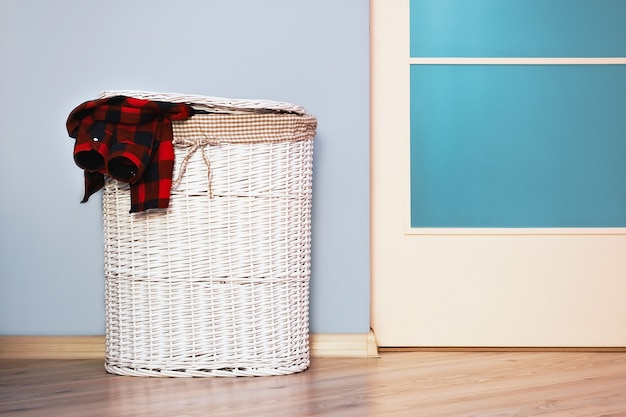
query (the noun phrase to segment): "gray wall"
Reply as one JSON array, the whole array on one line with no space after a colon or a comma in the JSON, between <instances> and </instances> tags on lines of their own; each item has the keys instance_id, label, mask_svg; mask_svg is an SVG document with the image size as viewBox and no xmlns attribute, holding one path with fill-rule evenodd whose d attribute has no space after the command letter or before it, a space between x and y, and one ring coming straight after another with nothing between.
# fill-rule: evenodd
<instances>
[{"instance_id":1,"label":"gray wall","mask_svg":"<svg viewBox=\"0 0 626 417\"><path fill-rule=\"evenodd\" d=\"M199 94L235 98L260 98L301 104L318 118L319 127L315 145L311 309L311 331L317 333L369 332L369 1L365 0L197 0L181 2L154 0L58 0L0 0L0 240L0 335L87 335L104 333L103 252L100 200L95 197L82 206L82 171L72 163L72 142L65 130L65 121L71 109L107 89L128 89Z\"/></svg>"}]
</instances>

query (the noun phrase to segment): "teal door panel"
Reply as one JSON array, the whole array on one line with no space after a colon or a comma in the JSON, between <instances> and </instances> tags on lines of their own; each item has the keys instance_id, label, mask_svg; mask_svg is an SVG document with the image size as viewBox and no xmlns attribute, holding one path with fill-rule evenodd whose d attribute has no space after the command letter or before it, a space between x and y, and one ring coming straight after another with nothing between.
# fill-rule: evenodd
<instances>
[{"instance_id":1,"label":"teal door panel","mask_svg":"<svg viewBox=\"0 0 626 417\"><path fill-rule=\"evenodd\" d=\"M626 1L622 0L412 0L410 4L411 32L410 53L412 57L589 57L626 56Z\"/></svg>"},{"instance_id":2,"label":"teal door panel","mask_svg":"<svg viewBox=\"0 0 626 417\"><path fill-rule=\"evenodd\" d=\"M546 65L540 66L484 65L411 65L411 136L410 140L411 182L411 227L626 227L626 65Z\"/></svg>"}]
</instances>

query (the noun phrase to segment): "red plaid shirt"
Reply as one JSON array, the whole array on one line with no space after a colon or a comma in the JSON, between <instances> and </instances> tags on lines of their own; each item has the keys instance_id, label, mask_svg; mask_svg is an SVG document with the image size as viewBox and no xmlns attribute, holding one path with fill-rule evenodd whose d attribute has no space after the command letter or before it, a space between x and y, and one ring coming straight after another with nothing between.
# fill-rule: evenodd
<instances>
[{"instance_id":1,"label":"red plaid shirt","mask_svg":"<svg viewBox=\"0 0 626 417\"><path fill-rule=\"evenodd\" d=\"M174 152L172 142L172 120L185 120L194 113L190 105L151 101L121 96L88 101L78 106L70 113L66 125L70 137L75 138L74 157L76 164L84 170L85 182L85 193L82 202L86 202L90 196L104 187L104 174L121 181L130 183L131 197L131 213L154 208L167 208L169 204L174 160Z\"/></svg>"}]
</instances>

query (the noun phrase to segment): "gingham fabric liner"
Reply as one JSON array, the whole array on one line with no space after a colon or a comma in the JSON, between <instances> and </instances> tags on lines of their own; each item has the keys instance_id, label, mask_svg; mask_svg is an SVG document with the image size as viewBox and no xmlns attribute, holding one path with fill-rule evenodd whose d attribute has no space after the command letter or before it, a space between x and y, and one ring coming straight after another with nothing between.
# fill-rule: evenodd
<instances>
[{"instance_id":1,"label":"gingham fabric liner","mask_svg":"<svg viewBox=\"0 0 626 417\"><path fill-rule=\"evenodd\" d=\"M310 268L310 241L312 150L316 121L313 116L283 113L249 114L199 114L173 125L176 158L175 173L182 181L172 190L170 208L164 211L128 214L128 185L108 179L103 196L103 214L105 227L106 347L105 369L114 374L141 376L248 376L281 375L302 371L309 366L308 327L308 299ZM216 194L209 193L212 182ZM182 164L189 164L185 173Z\"/></svg>"},{"instance_id":2,"label":"gingham fabric liner","mask_svg":"<svg viewBox=\"0 0 626 417\"><path fill-rule=\"evenodd\" d=\"M244 115L236 114L213 115L209 114L196 114L188 121L173 121L174 145L181 139L190 140L209 140L209 144L230 143L258 143L262 142L273 143L288 141L296 141L314 138L316 131L316 119L312 116L300 116L288 114L248 114Z\"/></svg>"}]
</instances>

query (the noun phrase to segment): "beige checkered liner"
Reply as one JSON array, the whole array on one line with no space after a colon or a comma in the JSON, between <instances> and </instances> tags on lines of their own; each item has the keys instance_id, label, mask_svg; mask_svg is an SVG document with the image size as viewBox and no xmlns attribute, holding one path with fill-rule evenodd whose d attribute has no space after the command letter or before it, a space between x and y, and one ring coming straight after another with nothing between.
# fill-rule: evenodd
<instances>
[{"instance_id":1,"label":"beige checkered liner","mask_svg":"<svg viewBox=\"0 0 626 417\"><path fill-rule=\"evenodd\" d=\"M198 114L185 121L173 122L174 144L187 140L198 141L207 141L211 144L228 143L255 143L264 142L273 143L311 139L315 136L317 123L315 117L306 115L302 116L290 114Z\"/></svg>"}]
</instances>

